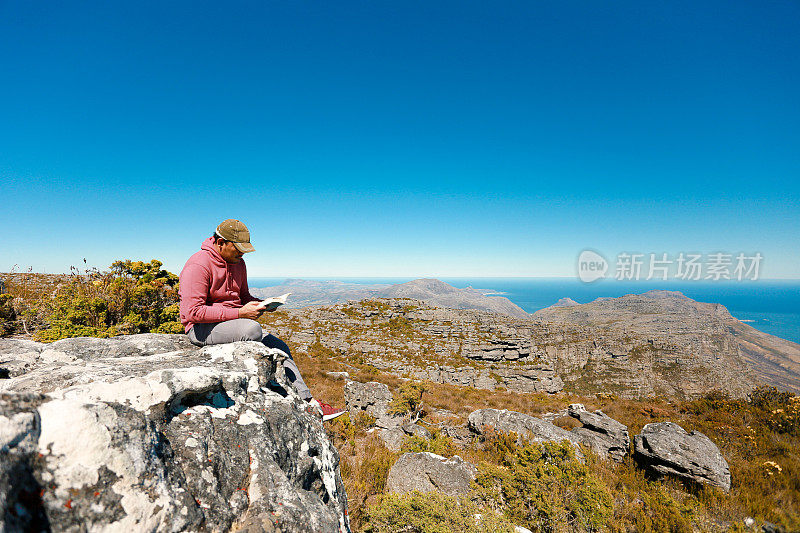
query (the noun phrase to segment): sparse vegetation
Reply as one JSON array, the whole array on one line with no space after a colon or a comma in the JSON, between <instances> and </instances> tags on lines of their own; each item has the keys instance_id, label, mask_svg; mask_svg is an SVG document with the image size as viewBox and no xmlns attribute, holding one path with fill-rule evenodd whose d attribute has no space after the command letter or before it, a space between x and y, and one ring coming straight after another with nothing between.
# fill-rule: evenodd
<instances>
[{"instance_id":1,"label":"sparse vegetation","mask_svg":"<svg viewBox=\"0 0 800 533\"><path fill-rule=\"evenodd\" d=\"M497 463L485 461L480 464L478 476L476 480L478 500L501 512L515 523L535 531L550 532L565 529L573 531L597 531L606 528L613 513L611 493L598 476L587 464L577 459L573 447L567 442L558 443L528 444L520 448L514 444L517 436L494 435L489 440L488 446L494 449L491 453L500 459Z\"/></svg>"},{"instance_id":2,"label":"sparse vegetation","mask_svg":"<svg viewBox=\"0 0 800 533\"><path fill-rule=\"evenodd\" d=\"M22 277L19 283L9 283L9 292L14 297L11 305L13 313L3 313L5 333L20 331L31 334L38 340L50 342L64 338L81 336L106 337L122 334L153 332L166 333L182 333L183 329L178 320L178 276L161 268L162 263L156 259L149 262L123 260L112 263L110 271L102 272L96 269L80 271L74 267L69 275L61 276L51 292L31 291L26 285L32 282Z\"/></svg>"},{"instance_id":3,"label":"sparse vegetation","mask_svg":"<svg viewBox=\"0 0 800 533\"><path fill-rule=\"evenodd\" d=\"M683 401L663 398L623 399L609 393L582 396L565 393L554 395L490 391L445 384L427 384L421 398L427 410L442 409L452 412L455 425L473 410L481 408L504 408L534 415L561 410L571 403L583 403L588 410L599 409L628 426L632 436L649 422L674 421L689 431L700 430L717 444L730 465L734 485L728 494L712 487L687 485L671 478L653 479L629 458L621 464L598 460L585 450L588 460L584 467L576 467L566 455L550 458L545 451L530 450L524 460L512 458L519 452L513 435L461 447L434 430L434 438L407 437L402 451L428 451L446 456L456 454L480 466L487 485L492 471L502 477L510 494L523 483L514 481L514 475L527 480L526 471L543 477L527 487L550 487L549 495L526 494L532 509L551 509L552 514L532 512L528 528L544 532L549 522L554 531L633 531L650 532L673 531L743 531L743 519L751 516L757 523L772 522L787 531L800 531L800 436L777 425L785 414L788 418L800 402L797 396L770 389L756 389L748 400L732 399L716 390L697 400ZM355 531L366 531L367 510L378 504L387 513L379 482L371 485L372 495L364 499L364 489L350 489L369 477L384 473L372 461L359 462L349 445L339 447L345 463L342 472L351 502L351 514ZM397 398L405 382L394 375L354 364L351 358L313 360L300 354L296 358L301 367L341 371L343 362L356 368L348 368L353 380L386 382ZM560 481L574 478L588 481L589 492L581 496L581 506L572 508L550 502L548 507L542 499L558 494ZM314 389L322 388L334 401L343 402L341 382L329 379L323 371L316 371L307 380ZM394 457L373 435L361 430L353 439L356 447L367 438L374 439L370 446ZM514 513L512 522L523 525L521 516ZM548 468L537 470L542 456ZM562 517L548 522L547 517Z\"/></svg>"},{"instance_id":4,"label":"sparse vegetation","mask_svg":"<svg viewBox=\"0 0 800 533\"><path fill-rule=\"evenodd\" d=\"M480 508L467 498L459 499L435 492L425 494L415 491L409 494L401 495L390 494L381 497L366 512L363 528L364 533L447 533L451 532L468 533L513 533L515 529L509 520L490 511Z\"/></svg>"}]
</instances>

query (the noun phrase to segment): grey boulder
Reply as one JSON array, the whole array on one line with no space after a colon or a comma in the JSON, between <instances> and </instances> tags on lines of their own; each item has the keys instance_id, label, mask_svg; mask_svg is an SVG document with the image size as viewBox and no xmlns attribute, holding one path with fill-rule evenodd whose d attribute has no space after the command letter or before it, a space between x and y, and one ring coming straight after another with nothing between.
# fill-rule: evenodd
<instances>
[{"instance_id":1,"label":"grey boulder","mask_svg":"<svg viewBox=\"0 0 800 533\"><path fill-rule=\"evenodd\" d=\"M6 378L15 377L24 373L32 369L36 363L38 357L44 346L43 344L28 340L20 339L3 339L0 343L0 378Z\"/></svg>"},{"instance_id":2,"label":"grey boulder","mask_svg":"<svg viewBox=\"0 0 800 533\"><path fill-rule=\"evenodd\" d=\"M576 435L542 419L521 413L507 410L487 409L479 409L471 413L468 418L468 426L475 434L484 435L488 427L506 433L517 433L517 444L521 445L526 441L535 443L569 441L581 457L579 446L580 438Z\"/></svg>"},{"instance_id":3,"label":"grey boulder","mask_svg":"<svg viewBox=\"0 0 800 533\"><path fill-rule=\"evenodd\" d=\"M390 414L389 409L393 396L387 385L376 382L363 383L355 381L347 381L344 388L345 404L351 417L362 411L372 416L376 419L375 425L380 428L390 429L399 427L402 421L402 416Z\"/></svg>"},{"instance_id":4,"label":"grey boulder","mask_svg":"<svg viewBox=\"0 0 800 533\"><path fill-rule=\"evenodd\" d=\"M402 429L406 435L415 436L428 440L433 439L433 436L429 430L423 426L419 424L413 423L403 424Z\"/></svg>"},{"instance_id":5,"label":"grey boulder","mask_svg":"<svg viewBox=\"0 0 800 533\"><path fill-rule=\"evenodd\" d=\"M664 475L674 475L686 480L713 485L729 492L731 485L731 476L728 464L715 444L705 435L697 431L687 432L680 426L671 422L646 424L643 428L641 434L634 436L634 456L637 462L653 472Z\"/></svg>"},{"instance_id":6,"label":"grey boulder","mask_svg":"<svg viewBox=\"0 0 800 533\"><path fill-rule=\"evenodd\" d=\"M452 496L464 495L469 492L471 483L477 475L477 470L474 465L461 459L458 455L449 459L429 452L404 453L392 467L389 472L386 485L387 491L401 494L416 490L424 493L436 491Z\"/></svg>"},{"instance_id":7,"label":"grey boulder","mask_svg":"<svg viewBox=\"0 0 800 533\"><path fill-rule=\"evenodd\" d=\"M587 411L582 404L571 404L567 411L568 415L580 421L583 427L573 429L572 432L586 445L592 449L602 458L608 457L620 463L628 453L630 446L628 427L611 418L600 410L592 412Z\"/></svg>"}]
</instances>

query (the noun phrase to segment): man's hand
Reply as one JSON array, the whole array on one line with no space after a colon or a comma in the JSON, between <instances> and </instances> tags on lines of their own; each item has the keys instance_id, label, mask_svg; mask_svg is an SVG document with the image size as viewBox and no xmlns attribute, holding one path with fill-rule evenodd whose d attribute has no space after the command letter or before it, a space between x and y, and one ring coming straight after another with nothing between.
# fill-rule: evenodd
<instances>
[{"instance_id":1,"label":"man's hand","mask_svg":"<svg viewBox=\"0 0 800 533\"><path fill-rule=\"evenodd\" d=\"M257 319L264 311L263 307L259 307L260 302L252 301L239 308L238 313L239 318Z\"/></svg>"}]
</instances>

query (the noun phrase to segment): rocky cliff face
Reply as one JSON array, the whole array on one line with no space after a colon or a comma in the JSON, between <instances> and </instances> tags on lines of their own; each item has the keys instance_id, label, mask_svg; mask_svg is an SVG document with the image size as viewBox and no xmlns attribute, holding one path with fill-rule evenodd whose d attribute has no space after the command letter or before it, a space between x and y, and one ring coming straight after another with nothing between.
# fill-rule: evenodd
<instances>
[{"instance_id":1,"label":"rocky cliff face","mask_svg":"<svg viewBox=\"0 0 800 533\"><path fill-rule=\"evenodd\" d=\"M733 318L725 307L719 304L697 302L676 291L650 291L644 294L601 299L590 303L566 307L554 306L534 313L535 318L556 328L591 331L596 339L594 349L604 350L613 356L611 361L599 364L597 370L603 372L616 372L618 358L640 361L639 369L653 379L673 375L672 381L683 380L688 381L685 389L689 396L708 390L718 380L717 387L739 395L756 383L764 383L800 393L800 345L759 331ZM580 380L584 377L577 375L568 363L565 380ZM665 393L676 388L667 386Z\"/></svg>"},{"instance_id":2,"label":"rocky cliff face","mask_svg":"<svg viewBox=\"0 0 800 533\"><path fill-rule=\"evenodd\" d=\"M338 454L325 435L320 419L303 411L303 403L284 379L279 352L251 342L194 349L182 335L137 335L110 339L68 339L48 345L22 341L0 340L0 350L7 378L0 381L0 520L8 531L37 530L180 531L349 531L345 494L338 469Z\"/></svg>"},{"instance_id":3,"label":"rocky cliff face","mask_svg":"<svg viewBox=\"0 0 800 533\"><path fill-rule=\"evenodd\" d=\"M316 345L340 354L341 358L367 362L384 370L435 381L492 390L499 387L522 392L557 392L564 389L586 394L609 393L632 398L659 395L680 398L693 397L718 388L741 398L759 383L775 384L789 390L800 390L800 370L793 374L795 352L800 346L757 332L733 318L722 305L696 302L682 295L663 291L596 301L590 304L561 305L541 311L528 320L477 311L440 308L414 299L376 299L333 306L295 310L269 317L269 328L303 352ZM766 353L775 360L754 357L757 352ZM759 364L771 368L771 373L760 370Z\"/></svg>"}]
</instances>

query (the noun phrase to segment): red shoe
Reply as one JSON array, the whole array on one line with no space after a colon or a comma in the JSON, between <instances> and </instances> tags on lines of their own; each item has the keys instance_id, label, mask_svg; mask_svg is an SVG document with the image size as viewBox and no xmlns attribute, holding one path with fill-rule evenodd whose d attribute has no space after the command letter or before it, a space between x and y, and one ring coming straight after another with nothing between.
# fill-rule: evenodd
<instances>
[{"instance_id":1,"label":"red shoe","mask_svg":"<svg viewBox=\"0 0 800 533\"><path fill-rule=\"evenodd\" d=\"M323 402L321 402L316 399L311 399L309 402L310 405L314 406L317 411L321 414L323 422L334 419L346 413L344 410L335 408L328 404Z\"/></svg>"}]
</instances>

